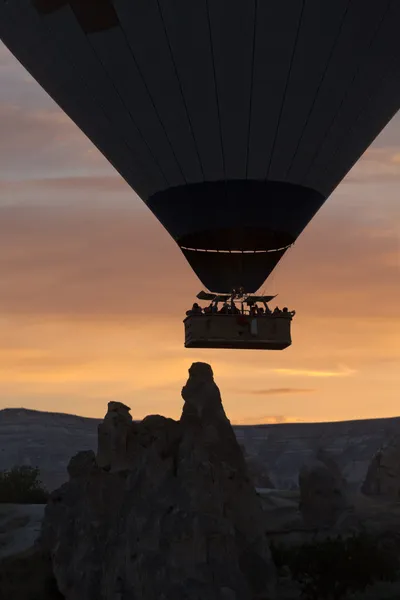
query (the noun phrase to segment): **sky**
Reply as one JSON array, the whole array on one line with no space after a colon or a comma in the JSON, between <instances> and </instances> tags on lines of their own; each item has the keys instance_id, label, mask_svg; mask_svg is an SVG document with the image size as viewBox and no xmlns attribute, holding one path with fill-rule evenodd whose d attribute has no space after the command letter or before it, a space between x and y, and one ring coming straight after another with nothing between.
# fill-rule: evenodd
<instances>
[{"instance_id":1,"label":"sky","mask_svg":"<svg viewBox=\"0 0 400 600\"><path fill-rule=\"evenodd\" d=\"M237 424L325 421L396 416L400 414L400 113L396 116L328 200L275 271L263 291L278 295L278 302L298 311L292 325L293 346L281 352L184 349L183 317L202 286L165 230L101 154L0 43L0 408L21 407L102 418L111 399L129 404L134 419L156 413L178 419L182 409L181 389L192 361L210 362L229 418Z\"/></svg>"}]
</instances>

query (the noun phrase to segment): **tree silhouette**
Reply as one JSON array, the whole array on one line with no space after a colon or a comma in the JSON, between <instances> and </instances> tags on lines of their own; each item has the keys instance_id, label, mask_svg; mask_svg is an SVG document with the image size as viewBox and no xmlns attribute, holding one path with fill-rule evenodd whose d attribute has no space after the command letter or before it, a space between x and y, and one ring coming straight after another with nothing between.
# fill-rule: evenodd
<instances>
[{"instance_id":1,"label":"tree silhouette","mask_svg":"<svg viewBox=\"0 0 400 600\"><path fill-rule=\"evenodd\" d=\"M0 471L0 503L8 503L39 504L46 503L49 496L48 492L43 485L39 478L39 469L29 466L16 466L9 470Z\"/></svg>"}]
</instances>

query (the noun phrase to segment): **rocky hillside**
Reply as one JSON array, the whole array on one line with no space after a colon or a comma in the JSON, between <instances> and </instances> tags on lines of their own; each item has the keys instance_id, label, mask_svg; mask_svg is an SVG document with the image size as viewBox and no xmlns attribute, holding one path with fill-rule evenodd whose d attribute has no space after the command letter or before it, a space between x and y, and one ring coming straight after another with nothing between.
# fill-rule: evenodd
<instances>
[{"instance_id":1,"label":"rocky hillside","mask_svg":"<svg viewBox=\"0 0 400 600\"><path fill-rule=\"evenodd\" d=\"M267 463L270 476L276 488L287 489L298 487L298 474L302 466L306 462L320 449L324 449L335 458L337 464L352 489L359 488L364 479L372 457L379 448L384 445L394 436L400 433L400 417L338 422L280 424L272 425L238 426L234 427L238 440L245 447L248 454L256 456L260 464Z\"/></svg>"},{"instance_id":2,"label":"rocky hillside","mask_svg":"<svg viewBox=\"0 0 400 600\"><path fill-rule=\"evenodd\" d=\"M395 434L400 432L400 417L392 418L326 423L303 423L245 426L233 426L237 439L245 448L247 454L259 462L261 468L265 466L275 487L285 489L297 487L298 474L301 467L320 447L328 450L334 455L341 470L353 488L359 487L365 477L372 455ZM0 410L0 471L20 463L39 467L45 484L51 490L57 487L67 479L66 467L71 456L80 450L97 450L97 427L101 420L59 413L40 412L21 408Z\"/></svg>"},{"instance_id":3,"label":"rocky hillside","mask_svg":"<svg viewBox=\"0 0 400 600\"><path fill-rule=\"evenodd\" d=\"M80 450L96 449L97 441L97 427L100 420L59 413L52 413L21 409L5 409L0 411L0 470L23 464L40 468L42 479L49 490L55 489L67 479L66 467L71 456Z\"/></svg>"}]
</instances>

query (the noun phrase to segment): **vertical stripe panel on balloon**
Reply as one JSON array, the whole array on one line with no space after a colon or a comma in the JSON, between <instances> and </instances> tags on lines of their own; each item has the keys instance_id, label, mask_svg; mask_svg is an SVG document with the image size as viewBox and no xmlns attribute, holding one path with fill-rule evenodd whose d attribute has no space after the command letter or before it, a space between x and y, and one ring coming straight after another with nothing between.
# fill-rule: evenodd
<instances>
[{"instance_id":1,"label":"vertical stripe panel on balloon","mask_svg":"<svg viewBox=\"0 0 400 600\"><path fill-rule=\"evenodd\" d=\"M340 183L352 167L397 112L400 106L400 80L398 67L400 56L398 56L396 67L392 63L392 68L379 83L375 91L363 108L346 137L346 143L342 145L335 162L335 169L328 176L327 184L329 193ZM379 105L379 114L376 110Z\"/></svg>"},{"instance_id":2,"label":"vertical stripe panel on balloon","mask_svg":"<svg viewBox=\"0 0 400 600\"><path fill-rule=\"evenodd\" d=\"M202 181L203 177L200 163L198 157L195 140L192 133L174 64L171 54L161 12L157 0L116 0L114 4L136 61L166 132L184 180L188 183Z\"/></svg>"},{"instance_id":3,"label":"vertical stripe panel on balloon","mask_svg":"<svg viewBox=\"0 0 400 600\"><path fill-rule=\"evenodd\" d=\"M259 1L257 7L257 17L255 41L251 114L247 178L262 180L266 178L273 144L291 59L293 47L301 9L301 0L294 2L290 0L282 0L278 2L269 2Z\"/></svg>"},{"instance_id":4,"label":"vertical stripe panel on balloon","mask_svg":"<svg viewBox=\"0 0 400 600\"><path fill-rule=\"evenodd\" d=\"M247 151L252 67L254 22L255 14L255 0L212 0L208 2L216 76L218 98L219 102L224 156L227 179L242 179L246 178Z\"/></svg>"},{"instance_id":5,"label":"vertical stripe panel on balloon","mask_svg":"<svg viewBox=\"0 0 400 600\"><path fill-rule=\"evenodd\" d=\"M321 148L318 160L319 171L315 176L316 185L330 190L333 181L337 179L336 171L342 171L340 156L343 148L348 147L347 155L352 155L352 143L350 139L350 134L363 110L367 107L372 99L376 97L377 91L382 84L383 79L390 68L393 53L398 45L398 32L399 20L390 19L386 16L374 38L373 42L366 51L353 80L330 128L329 134ZM374 104L374 111L370 115L372 122L366 125L367 129L365 139L370 138L367 132L374 128L374 121L378 120L385 111L385 105L391 98L380 98L381 104ZM348 170L359 156L354 151L354 159L349 159Z\"/></svg>"},{"instance_id":6,"label":"vertical stripe panel on balloon","mask_svg":"<svg viewBox=\"0 0 400 600\"><path fill-rule=\"evenodd\" d=\"M328 140L333 126L360 67L364 60L378 23L385 13L388 5L387 0L381 2L358 0L353 0L351 4L342 28L342 32L320 89L318 96L298 150L298 161L291 171L291 177L297 177L302 184L326 193L327 187L318 175L325 162L324 147Z\"/></svg>"},{"instance_id":7,"label":"vertical stripe panel on balloon","mask_svg":"<svg viewBox=\"0 0 400 600\"><path fill-rule=\"evenodd\" d=\"M290 177L290 167L297 154L297 150L321 83L323 79L332 52L336 45L349 2L349 0L337 0L333 2L322 2L318 0L308 0L304 6L298 37L280 120L269 171L269 178L280 181L290 181L294 183L299 183L296 179Z\"/></svg>"},{"instance_id":8,"label":"vertical stripe panel on balloon","mask_svg":"<svg viewBox=\"0 0 400 600\"><path fill-rule=\"evenodd\" d=\"M219 121L213 70L213 57L210 43L206 0L199 0L190 3L185 0L159 0L173 56L199 153L205 181L216 181L224 179L223 159L219 129Z\"/></svg>"},{"instance_id":9,"label":"vertical stripe panel on balloon","mask_svg":"<svg viewBox=\"0 0 400 600\"><path fill-rule=\"evenodd\" d=\"M145 141L160 171L165 179L164 187L175 186L184 184L184 180L155 107L144 83L121 27L111 29L90 35L90 42L106 73L116 90L126 110L125 114L129 115Z\"/></svg>"},{"instance_id":10,"label":"vertical stripe panel on balloon","mask_svg":"<svg viewBox=\"0 0 400 600\"><path fill-rule=\"evenodd\" d=\"M67 114L69 110L68 105L74 105L74 118L84 131L87 126L91 127L89 135L96 145L105 150L106 157L120 171L120 164L125 163L123 176L131 181L135 181L134 190L138 186L141 179L147 174L149 182L147 192L141 189L140 195L145 197L165 184L157 165L126 110L106 72L96 56L84 32L69 6L41 18L47 25L58 46L68 58L69 66L72 77L67 91L62 95ZM84 88L89 102L81 104L80 97ZM111 141L114 153L112 157L105 149ZM62 75L63 71L58 65L58 70Z\"/></svg>"}]
</instances>

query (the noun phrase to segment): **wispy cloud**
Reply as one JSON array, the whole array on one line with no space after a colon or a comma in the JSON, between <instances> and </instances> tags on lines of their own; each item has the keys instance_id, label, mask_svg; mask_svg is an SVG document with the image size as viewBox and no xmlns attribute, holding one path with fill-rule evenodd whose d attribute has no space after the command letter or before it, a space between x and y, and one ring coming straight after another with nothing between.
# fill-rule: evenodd
<instances>
[{"instance_id":1,"label":"wispy cloud","mask_svg":"<svg viewBox=\"0 0 400 600\"><path fill-rule=\"evenodd\" d=\"M294 416L280 415L257 415L257 416L241 419L236 419L234 422L235 425L248 425L271 424L281 424L288 423L305 422L299 418Z\"/></svg>"},{"instance_id":2,"label":"wispy cloud","mask_svg":"<svg viewBox=\"0 0 400 600\"><path fill-rule=\"evenodd\" d=\"M59 193L63 190L76 191L83 193L88 191L93 192L103 191L115 193L119 193L125 189L129 190L131 194L134 194L125 181L118 175L95 175L91 176L59 177L50 177L34 179L12 180L7 180L6 178L0 179L0 192L5 191L19 192L22 191L30 191L33 195L38 190L42 191L47 189Z\"/></svg>"},{"instance_id":3,"label":"wispy cloud","mask_svg":"<svg viewBox=\"0 0 400 600\"><path fill-rule=\"evenodd\" d=\"M44 109L38 108L32 109L18 105L0 105L0 176L11 179L44 178L49 172L53 176L77 175L85 173L100 173L114 175L115 171L107 161L72 121L57 107Z\"/></svg>"},{"instance_id":4,"label":"wispy cloud","mask_svg":"<svg viewBox=\"0 0 400 600\"><path fill-rule=\"evenodd\" d=\"M398 145L393 147L386 147L380 148L374 147L370 148L366 151L361 159L353 168L349 173L346 179L347 182L356 182L379 181L400 180L400 149Z\"/></svg>"},{"instance_id":5,"label":"wispy cloud","mask_svg":"<svg viewBox=\"0 0 400 600\"><path fill-rule=\"evenodd\" d=\"M289 387L285 388L278 388L256 389L247 391L242 393L247 393L251 395L258 395L262 396L267 395L287 395L296 394L313 393L317 391L315 388L294 388Z\"/></svg>"},{"instance_id":6,"label":"wispy cloud","mask_svg":"<svg viewBox=\"0 0 400 600\"><path fill-rule=\"evenodd\" d=\"M343 377L347 377L353 375L358 371L345 366L336 368L336 370L326 370L306 369L284 368L279 368L271 370L275 373L283 375L294 376L311 377L320 378Z\"/></svg>"}]
</instances>

